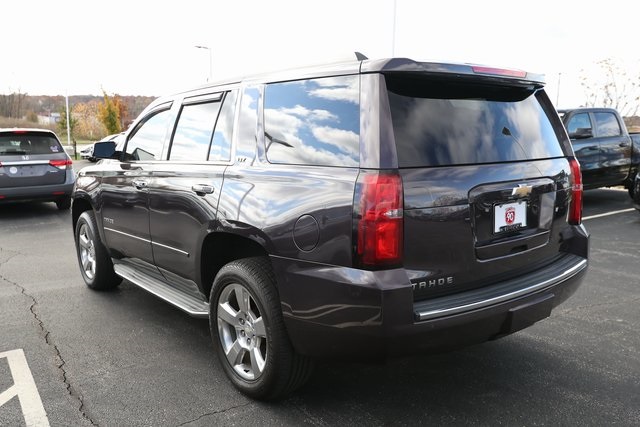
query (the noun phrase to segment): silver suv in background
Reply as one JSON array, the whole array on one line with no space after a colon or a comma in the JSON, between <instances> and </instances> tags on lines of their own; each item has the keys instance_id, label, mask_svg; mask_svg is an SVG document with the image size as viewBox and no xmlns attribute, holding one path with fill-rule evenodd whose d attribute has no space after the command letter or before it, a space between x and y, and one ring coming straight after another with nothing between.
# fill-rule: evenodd
<instances>
[{"instance_id":1,"label":"silver suv in background","mask_svg":"<svg viewBox=\"0 0 640 427\"><path fill-rule=\"evenodd\" d=\"M72 166L72 160L65 151L55 133L47 129L6 128L0 130L0 203L10 201L27 201L34 200L55 202L59 210L65 210L70 208L71 202L70 196L72 192L75 180L75 176Z\"/></svg>"}]
</instances>

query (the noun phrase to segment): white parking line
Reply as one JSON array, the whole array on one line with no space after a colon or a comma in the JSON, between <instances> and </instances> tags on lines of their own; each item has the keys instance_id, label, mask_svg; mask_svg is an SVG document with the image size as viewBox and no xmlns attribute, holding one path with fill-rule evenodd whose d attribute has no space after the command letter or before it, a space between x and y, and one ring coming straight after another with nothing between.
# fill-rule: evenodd
<instances>
[{"instance_id":1,"label":"white parking line","mask_svg":"<svg viewBox=\"0 0 640 427\"><path fill-rule=\"evenodd\" d=\"M618 214L623 213L630 212L636 210L633 208L629 208L627 209L626 209L599 214L585 217L583 217L583 221L593 219L609 216Z\"/></svg>"},{"instance_id":2,"label":"white parking line","mask_svg":"<svg viewBox=\"0 0 640 427\"><path fill-rule=\"evenodd\" d=\"M0 359L5 358L7 359L13 378L14 384L6 390L0 393L0 407L17 395L20 403L26 426L31 427L49 427L48 419L41 400L34 380L28 365L26 358L22 349L18 349L0 353Z\"/></svg>"}]
</instances>

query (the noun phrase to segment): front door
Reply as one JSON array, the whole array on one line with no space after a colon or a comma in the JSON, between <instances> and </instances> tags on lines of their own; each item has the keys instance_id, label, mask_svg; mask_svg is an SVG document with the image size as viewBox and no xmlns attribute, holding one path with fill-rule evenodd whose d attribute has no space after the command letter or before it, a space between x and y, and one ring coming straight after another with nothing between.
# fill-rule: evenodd
<instances>
[{"instance_id":1,"label":"front door","mask_svg":"<svg viewBox=\"0 0 640 427\"><path fill-rule=\"evenodd\" d=\"M105 234L105 242L110 249L114 258L136 262L141 261L148 264L153 264L153 257L149 227L149 188L155 163L160 159L167 132L169 120L169 110L166 108L152 113L140 122L128 138L121 161L108 163L109 170L103 175L100 212Z\"/></svg>"}]
</instances>

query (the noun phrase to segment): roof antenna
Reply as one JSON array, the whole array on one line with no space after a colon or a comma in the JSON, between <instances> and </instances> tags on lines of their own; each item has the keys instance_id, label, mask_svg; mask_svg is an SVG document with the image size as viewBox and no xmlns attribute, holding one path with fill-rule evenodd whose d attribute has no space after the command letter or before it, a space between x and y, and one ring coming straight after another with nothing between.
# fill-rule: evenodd
<instances>
[{"instance_id":1,"label":"roof antenna","mask_svg":"<svg viewBox=\"0 0 640 427\"><path fill-rule=\"evenodd\" d=\"M357 60L360 61L369 59L369 58L360 52L356 51L355 53L356 57Z\"/></svg>"}]
</instances>

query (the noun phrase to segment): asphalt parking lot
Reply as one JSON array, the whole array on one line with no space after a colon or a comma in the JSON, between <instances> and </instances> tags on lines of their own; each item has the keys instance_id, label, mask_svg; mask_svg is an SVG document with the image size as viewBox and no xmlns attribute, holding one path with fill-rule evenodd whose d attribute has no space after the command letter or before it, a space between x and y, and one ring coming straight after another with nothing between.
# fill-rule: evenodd
<instances>
[{"instance_id":1,"label":"asphalt parking lot","mask_svg":"<svg viewBox=\"0 0 640 427\"><path fill-rule=\"evenodd\" d=\"M381 364L320 363L308 384L287 400L269 404L252 401L235 391L216 362L206 321L193 318L126 282L116 292L92 292L84 286L76 262L69 213L58 211L53 203L0 205L0 426L18 426L38 422L64 426L351 425L640 425L640 265L637 261L640 250L640 218L625 191L604 189L585 192L585 223L592 236L590 270L582 288L548 318L530 328L500 340L446 354L405 358ZM15 388L16 371L23 378L33 378L34 387Z\"/></svg>"}]
</instances>

